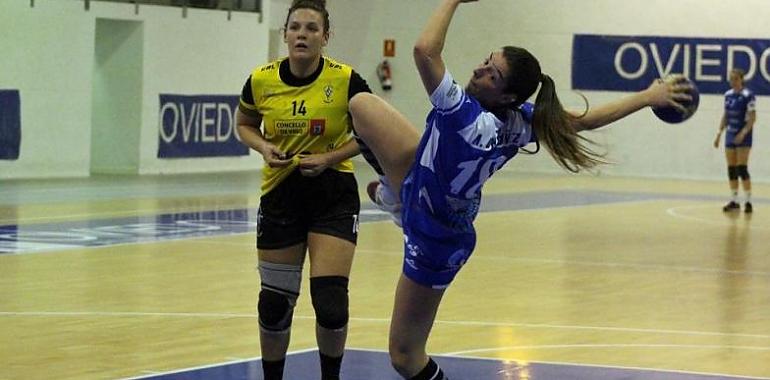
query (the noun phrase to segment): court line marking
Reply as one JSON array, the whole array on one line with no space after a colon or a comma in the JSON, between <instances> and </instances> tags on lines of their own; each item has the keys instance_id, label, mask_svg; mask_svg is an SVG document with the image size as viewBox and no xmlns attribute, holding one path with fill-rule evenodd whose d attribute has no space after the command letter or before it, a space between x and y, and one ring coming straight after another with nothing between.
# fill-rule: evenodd
<instances>
[{"instance_id":1,"label":"court line marking","mask_svg":"<svg viewBox=\"0 0 770 380\"><path fill-rule=\"evenodd\" d=\"M726 377L739 379L756 380L768 380L770 377L759 377L738 375L719 373L714 373L667 369L638 367L583 363L560 362L554 361L537 361L507 358L493 358L468 356L461 353L457 354L451 353L432 354L433 357L446 357L500 362L501 361L509 361L564 366L602 368L626 370L635 370L653 372L658 372L695 375L717 377ZM252 358L240 359L225 362L185 368L163 372L151 372L151 374L134 377L119 379L122 380L136 380L145 379L151 376L155 376L171 374L177 374L191 371L247 362L261 360L261 356ZM377 353L388 355L388 351L382 350L350 347L346 347L346 351L355 351ZM286 352L288 356L297 355L317 351L317 348L309 348ZM141 371L149 373L151 371Z\"/></svg>"},{"instance_id":2,"label":"court line marking","mask_svg":"<svg viewBox=\"0 0 770 380\"><path fill-rule=\"evenodd\" d=\"M770 346L745 346L723 345L694 345L672 344L650 344L619 343L615 344L555 344L533 345L523 345L500 347L495 347L483 348L445 353L443 354L452 356L457 355L491 352L497 352L505 350L526 349L561 349L584 348L605 348L609 349L622 348L662 348L715 349L731 349L757 351L770 351Z\"/></svg>"},{"instance_id":3,"label":"court line marking","mask_svg":"<svg viewBox=\"0 0 770 380\"><path fill-rule=\"evenodd\" d=\"M211 368L257 360L261 360L261 357L254 357L252 358L237 359L224 362L199 366L185 368L174 370L158 372L147 370L139 371L148 373L147 375L125 378L120 378L120 380L135 380L144 379L151 376L156 376L170 374L175 374L198 370ZM309 348L287 352L287 356L290 355L300 354L304 353L317 351L317 348Z\"/></svg>"},{"instance_id":4,"label":"court line marking","mask_svg":"<svg viewBox=\"0 0 770 380\"><path fill-rule=\"evenodd\" d=\"M547 264L562 265L566 264L602 267L641 269L660 271L671 271L698 272L716 274L744 275L761 276L770 276L770 272L766 271L723 270L714 268L697 267L677 266L657 264L624 263L614 262L579 261L573 260L546 259L525 257L521 257L473 255L471 260L475 261L480 260L493 260L523 262L531 262ZM402 251L367 249L361 249L357 248L355 252L363 252L379 254L391 256L403 256Z\"/></svg>"},{"instance_id":5,"label":"court line marking","mask_svg":"<svg viewBox=\"0 0 770 380\"><path fill-rule=\"evenodd\" d=\"M91 220L92 217L101 217L105 219L129 217L155 217L160 215L171 214L197 212L217 212L239 210L256 211L258 205L250 206L251 205L244 206L239 206L220 208L201 208L200 206L184 208L166 208L138 209L122 211L110 211L75 214L70 214L63 216L54 216L24 217L22 221L22 225L29 224L43 224L49 221L52 222L64 220L74 222ZM389 215L388 213L375 209L362 209L359 214L366 215ZM0 225L14 225L20 221L16 218L14 219L0 219ZM43 223L26 223L31 221L43 221Z\"/></svg>"},{"instance_id":6,"label":"court line marking","mask_svg":"<svg viewBox=\"0 0 770 380\"><path fill-rule=\"evenodd\" d=\"M770 334L729 333L688 330L649 329L644 328L572 325L548 324L513 322L471 321L443 320L439 319L434 322L440 324L466 326L480 326L536 328L555 329L588 330L594 330L659 334L706 336L724 336L763 339L770 339ZM161 312L116 312L82 311L59 312L49 311L22 311L18 312L0 311L0 317L157 317L202 318L245 318L256 319L256 314L230 313L183 313ZM350 317L350 320L363 323L390 323L390 318L374 318ZM294 315L295 319L315 321L315 316L304 316Z\"/></svg>"},{"instance_id":7,"label":"court line marking","mask_svg":"<svg viewBox=\"0 0 770 380\"><path fill-rule=\"evenodd\" d=\"M80 221L87 221L94 217L102 217L106 219L122 217L154 217L159 215L168 214L196 212L217 212L244 209L249 210L253 208L256 210L256 206L250 207L207 208L203 209L201 207L177 208L170 208L166 209L162 208L142 209L137 209L122 211L110 211L75 214L70 214L62 216L23 217L24 224L29 221L52 221L62 220L75 222ZM0 225L18 223L18 219L0 219Z\"/></svg>"},{"instance_id":8,"label":"court line marking","mask_svg":"<svg viewBox=\"0 0 770 380\"><path fill-rule=\"evenodd\" d=\"M681 214L680 210L711 208L713 207L709 205L692 205L688 206L677 206L666 209L666 214L675 218L716 226L725 227L740 227L744 229L766 230L770 230L770 228L757 226L747 223L739 225L735 222L739 222L738 217L736 220L726 221L716 221L704 218Z\"/></svg>"},{"instance_id":9,"label":"court line marking","mask_svg":"<svg viewBox=\"0 0 770 380\"><path fill-rule=\"evenodd\" d=\"M510 358L494 358L470 356L460 354L456 355L449 353L430 354L433 357L445 357L469 359L489 361L509 361L542 364L565 366L588 367L594 367L627 370L637 370L659 372L665 372L681 374L687 374L709 376L759 380L770 380L770 377L757 377L717 373L700 372L679 370L639 367L584 363L561 362L555 361L538 361ZM383 353L387 353L387 351L374 349L354 348L350 347L346 350L352 350L368 352Z\"/></svg>"}]
</instances>

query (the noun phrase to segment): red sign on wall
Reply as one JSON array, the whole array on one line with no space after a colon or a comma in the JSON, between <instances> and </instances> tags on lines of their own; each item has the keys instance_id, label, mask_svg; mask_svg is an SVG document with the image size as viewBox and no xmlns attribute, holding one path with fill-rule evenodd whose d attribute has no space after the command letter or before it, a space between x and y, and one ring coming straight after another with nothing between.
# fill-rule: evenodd
<instances>
[{"instance_id":1,"label":"red sign on wall","mask_svg":"<svg viewBox=\"0 0 770 380\"><path fill-rule=\"evenodd\" d=\"M386 57L394 57L395 55L395 40L393 39L386 39L384 40L383 49L383 56Z\"/></svg>"}]
</instances>

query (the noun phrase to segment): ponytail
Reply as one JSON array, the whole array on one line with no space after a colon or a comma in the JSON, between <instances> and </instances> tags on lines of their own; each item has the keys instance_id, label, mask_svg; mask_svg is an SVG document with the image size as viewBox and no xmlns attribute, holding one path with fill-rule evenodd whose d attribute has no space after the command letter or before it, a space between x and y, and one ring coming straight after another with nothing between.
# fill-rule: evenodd
<instances>
[{"instance_id":1,"label":"ponytail","mask_svg":"<svg viewBox=\"0 0 770 380\"><path fill-rule=\"evenodd\" d=\"M542 74L540 79L541 87L536 99L532 124L533 129L539 141L543 143L556 162L565 169L576 174L582 169L591 169L600 164L607 163L603 159L605 155L596 153L587 146L596 144L592 141L578 134L573 125L574 120L578 118L566 112L558 98L553 80L547 75Z\"/></svg>"}]
</instances>

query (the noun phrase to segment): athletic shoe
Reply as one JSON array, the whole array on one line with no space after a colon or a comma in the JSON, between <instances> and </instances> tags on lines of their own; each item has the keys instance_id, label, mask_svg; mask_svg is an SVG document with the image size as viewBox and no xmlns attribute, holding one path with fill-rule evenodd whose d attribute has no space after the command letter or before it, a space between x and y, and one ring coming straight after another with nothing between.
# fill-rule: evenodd
<instances>
[{"instance_id":1,"label":"athletic shoe","mask_svg":"<svg viewBox=\"0 0 770 380\"><path fill-rule=\"evenodd\" d=\"M392 191L386 180L382 178L379 180L370 182L367 186L367 193L370 199L377 207L377 208L390 214L392 220L397 226L401 227L401 203Z\"/></svg>"},{"instance_id":2,"label":"athletic shoe","mask_svg":"<svg viewBox=\"0 0 770 380\"><path fill-rule=\"evenodd\" d=\"M737 203L733 201L731 201L723 207L723 212L740 211L740 205Z\"/></svg>"},{"instance_id":3,"label":"athletic shoe","mask_svg":"<svg viewBox=\"0 0 770 380\"><path fill-rule=\"evenodd\" d=\"M753 211L753 207L751 203L750 202L746 202L744 208L744 212L747 213L752 213Z\"/></svg>"}]
</instances>

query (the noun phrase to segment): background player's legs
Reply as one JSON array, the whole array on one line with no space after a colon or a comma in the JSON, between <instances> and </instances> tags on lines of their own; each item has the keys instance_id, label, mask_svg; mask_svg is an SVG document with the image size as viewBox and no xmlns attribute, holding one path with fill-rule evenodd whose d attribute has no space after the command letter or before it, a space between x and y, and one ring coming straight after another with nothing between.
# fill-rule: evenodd
<instances>
[{"instance_id":1,"label":"background player's legs","mask_svg":"<svg viewBox=\"0 0 770 380\"><path fill-rule=\"evenodd\" d=\"M397 285L393 314L391 319L389 349L391 360L394 367L404 378L408 379L420 373L428 364L429 358L426 351L426 343L435 319L438 307L443 296L445 289L432 289L416 283L402 274Z\"/></svg>"},{"instance_id":2,"label":"background player's legs","mask_svg":"<svg viewBox=\"0 0 770 380\"><path fill-rule=\"evenodd\" d=\"M723 207L723 211L730 211L739 209L739 206L737 202L738 188L739 184L738 180L737 165L737 155L736 148L725 147L725 155L728 168L728 176L731 195L730 202Z\"/></svg>"},{"instance_id":3,"label":"background player's legs","mask_svg":"<svg viewBox=\"0 0 770 380\"><path fill-rule=\"evenodd\" d=\"M377 96L367 93L359 93L350 100L349 108L357 132L376 156L389 180L394 193L399 195L402 182L414 161L421 134L404 116L389 104Z\"/></svg>"},{"instance_id":4,"label":"background player's legs","mask_svg":"<svg viewBox=\"0 0 770 380\"><path fill-rule=\"evenodd\" d=\"M748 163L751 147L739 147L735 149L736 153L736 163L738 170L738 174L741 182L745 197L745 212L752 212L753 208L751 204L751 180L748 171ZM736 191L737 189L737 183L736 185Z\"/></svg>"}]
</instances>

